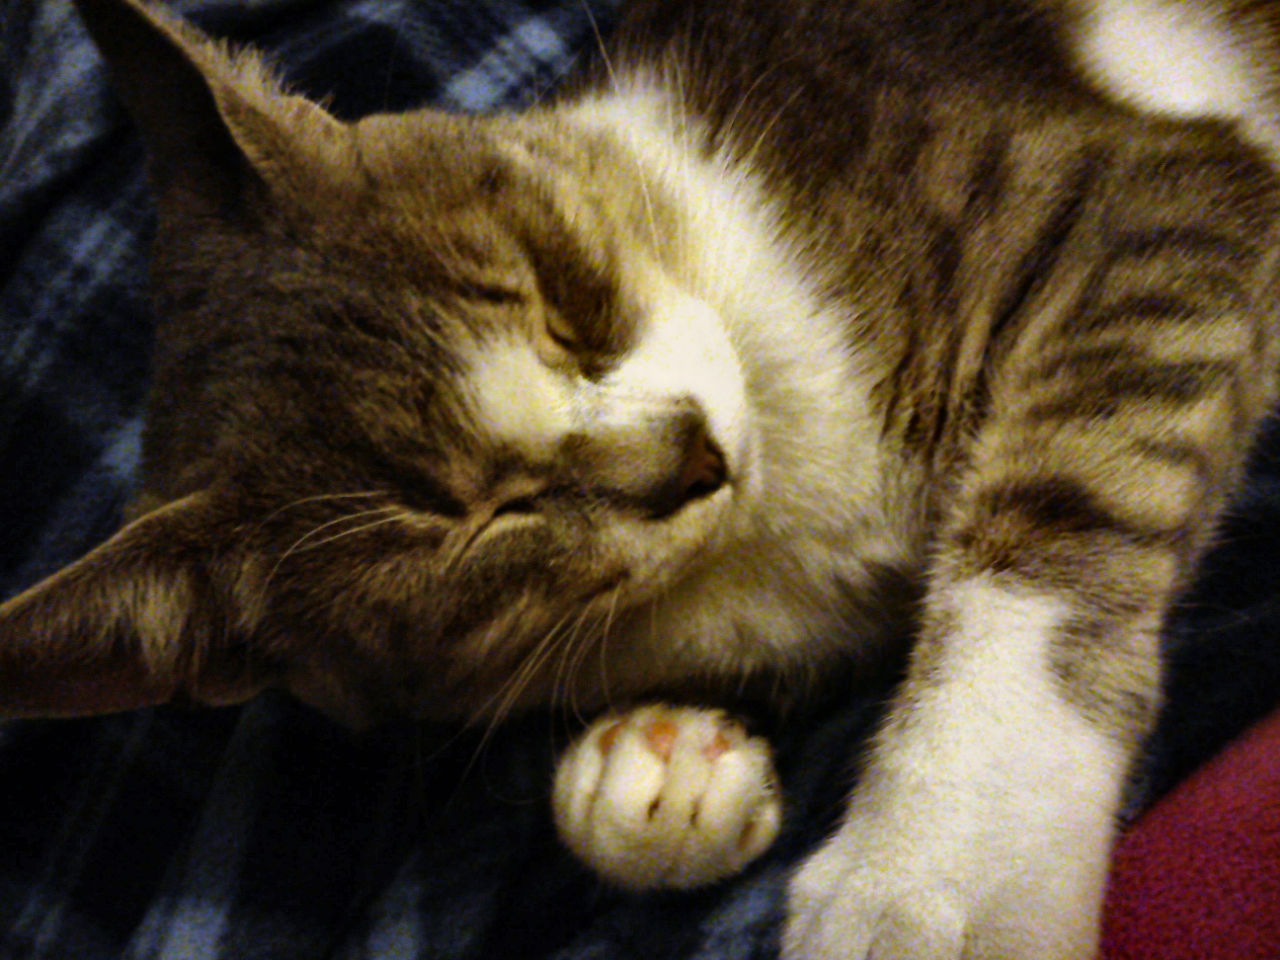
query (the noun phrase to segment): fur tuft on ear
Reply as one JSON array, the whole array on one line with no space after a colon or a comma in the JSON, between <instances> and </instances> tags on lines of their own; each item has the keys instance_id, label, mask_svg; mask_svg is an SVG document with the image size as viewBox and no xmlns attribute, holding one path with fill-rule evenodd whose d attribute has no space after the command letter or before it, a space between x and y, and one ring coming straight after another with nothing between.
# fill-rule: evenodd
<instances>
[{"instance_id":1,"label":"fur tuft on ear","mask_svg":"<svg viewBox=\"0 0 1280 960\"><path fill-rule=\"evenodd\" d=\"M231 53L190 26L143 0L74 0L80 14L109 67L115 87L147 144L153 185L162 204L174 201L177 192L184 207L194 202L221 213L240 204L245 185L256 179L289 185L288 171L315 158L325 162L344 156L349 146L344 125L311 100L286 94L255 52ZM298 155L300 144L316 155Z\"/></svg>"},{"instance_id":2,"label":"fur tuft on ear","mask_svg":"<svg viewBox=\"0 0 1280 960\"><path fill-rule=\"evenodd\" d=\"M213 703L239 702L261 689L245 644L235 645L227 615L218 601L211 564L227 562L216 546L221 524L206 495L196 494L165 506L134 521L84 558L0 606L0 716L69 716L117 711L166 702L178 696Z\"/></svg>"}]
</instances>

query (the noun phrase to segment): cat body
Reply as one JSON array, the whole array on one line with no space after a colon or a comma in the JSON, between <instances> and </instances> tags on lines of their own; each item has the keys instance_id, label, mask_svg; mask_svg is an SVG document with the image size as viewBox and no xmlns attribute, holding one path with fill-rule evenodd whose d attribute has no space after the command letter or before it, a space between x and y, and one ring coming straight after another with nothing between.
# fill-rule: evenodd
<instances>
[{"instance_id":1,"label":"cat body","mask_svg":"<svg viewBox=\"0 0 1280 960\"><path fill-rule=\"evenodd\" d=\"M458 117L425 111L346 122L279 88L253 55L230 55L133 0L78 2L148 143L161 218L154 267L159 322L142 494L123 531L85 558L0 608L0 708L10 714L89 713L171 700L237 701L273 684L354 723L389 714L492 718L548 701L594 710L618 700L762 682L798 697L834 664L873 663L906 628L916 633L909 666L841 825L792 882L784 947L786 957L1089 957L1122 780L1159 706L1159 631L1236 485L1257 425L1275 399L1277 214L1270 24L1265 9L1129 2L634 3L602 61L557 99L517 115ZM609 812L607 763L633 741L673 758L666 725L702 726L697 776L714 787L720 756L745 757L752 823L777 828L767 766L755 745L697 718L643 715L639 734L607 717L567 762L564 832ZM622 882L659 883L643 798L602 869ZM664 857L694 848L663 838Z\"/></svg>"}]
</instances>

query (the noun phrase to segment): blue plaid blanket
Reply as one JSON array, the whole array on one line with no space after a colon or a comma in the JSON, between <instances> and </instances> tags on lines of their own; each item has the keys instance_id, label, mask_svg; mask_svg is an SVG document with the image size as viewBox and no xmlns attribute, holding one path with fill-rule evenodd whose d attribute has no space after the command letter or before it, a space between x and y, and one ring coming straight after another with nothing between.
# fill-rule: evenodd
<instances>
[{"instance_id":1,"label":"blue plaid blanket","mask_svg":"<svg viewBox=\"0 0 1280 960\"><path fill-rule=\"evenodd\" d=\"M0 726L0 959L202 958L551 958L595 960L774 957L786 875L838 815L853 754L876 714L874 702L828 703L783 730L779 742L789 815L776 849L739 879L696 894L629 896L604 888L559 850L548 821L550 759L568 735L559 720L535 716L511 724L493 736L407 725L355 736L283 697L265 696L243 708L200 711L164 708L92 720L11 722ZM145 292L146 245L155 217L143 184L141 152L67 0L0 0L0 569L0 598L9 596L75 558L112 531L134 484L151 327ZM484 110L531 101L544 93L617 17L616 2L595 0L190 0L174 5L210 32L268 49L294 85L348 116L429 103L456 110ZM1170 705L1133 792L1135 809L1176 781L1240 728L1280 702L1280 429L1273 429L1256 458L1250 483L1200 584L1170 629Z\"/></svg>"}]
</instances>

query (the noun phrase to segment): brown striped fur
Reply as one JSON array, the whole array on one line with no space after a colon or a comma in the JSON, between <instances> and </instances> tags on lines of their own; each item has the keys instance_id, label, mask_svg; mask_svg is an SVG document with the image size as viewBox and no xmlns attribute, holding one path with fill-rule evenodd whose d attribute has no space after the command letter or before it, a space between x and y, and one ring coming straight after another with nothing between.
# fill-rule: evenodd
<instances>
[{"instance_id":1,"label":"brown striped fur","mask_svg":"<svg viewBox=\"0 0 1280 960\"><path fill-rule=\"evenodd\" d=\"M850 824L893 776L892 747L932 723L929 705L955 684L955 638L974 628L963 585L981 583L1061 612L1042 663L1063 703L1127 757L1149 728L1160 697L1156 636L1237 484L1258 423L1275 401L1279 188L1271 140L1276 15L1269 4L1137 6L1235 25L1251 53L1255 116L1139 109L1081 49L1098 5L1070 0L808 0L705 3L635 0L608 54L555 101L520 116L450 117L427 111L344 123L279 88L252 54L230 55L135 0L77 0L149 145L162 218L154 268L160 323L142 495L126 528L87 558L0 608L0 711L11 714L93 713L182 697L225 702L275 684L355 722L390 713L486 717L550 699L590 705L660 689L775 676L799 689L833 660L871 658L921 593L913 662ZM792 898L796 918L820 917L844 872L817 857ZM1084 956L1091 940L1073 928L1038 955L993 938L987 956ZM787 936L790 956L826 957L820 927L797 920ZM626 377L650 348L653 386ZM696 375L687 385L663 379L687 360Z\"/></svg>"}]
</instances>

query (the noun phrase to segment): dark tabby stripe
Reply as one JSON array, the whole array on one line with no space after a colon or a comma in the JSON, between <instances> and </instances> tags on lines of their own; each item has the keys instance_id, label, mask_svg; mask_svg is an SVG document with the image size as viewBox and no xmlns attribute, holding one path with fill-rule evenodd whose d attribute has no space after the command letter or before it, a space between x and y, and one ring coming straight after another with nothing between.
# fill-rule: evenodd
<instances>
[{"instance_id":1,"label":"dark tabby stripe","mask_svg":"<svg viewBox=\"0 0 1280 960\"><path fill-rule=\"evenodd\" d=\"M1118 300L1099 306L1085 315L1083 319L1072 325L1082 333L1100 332L1114 325L1122 325L1134 322L1208 320L1207 315L1200 311L1186 296L1163 290L1146 290L1122 295Z\"/></svg>"},{"instance_id":2,"label":"dark tabby stripe","mask_svg":"<svg viewBox=\"0 0 1280 960\"><path fill-rule=\"evenodd\" d=\"M1065 392L1054 398L1033 404L1028 413L1029 420L1037 422L1114 416L1130 403L1188 404L1231 382L1237 373L1235 365L1214 361L1153 363L1129 368L1123 367L1098 371L1096 377L1078 382Z\"/></svg>"},{"instance_id":3,"label":"dark tabby stripe","mask_svg":"<svg viewBox=\"0 0 1280 960\"><path fill-rule=\"evenodd\" d=\"M1104 158L1098 152L1089 151L1073 160L1073 165L1065 176L1055 205L1046 217L1033 246L1023 254L1015 270L1013 284L997 309L990 335L992 344L998 343L1015 318L1021 316L1024 308L1052 274L1063 253L1065 246L1082 218L1087 202L1100 177Z\"/></svg>"},{"instance_id":4,"label":"dark tabby stripe","mask_svg":"<svg viewBox=\"0 0 1280 960\"><path fill-rule=\"evenodd\" d=\"M1058 537L1085 534L1112 534L1143 545L1164 540L1172 531L1153 528L1122 516L1114 509L1103 503L1084 483L1061 476L1010 480L981 492L977 504L979 512L990 516L1017 515L1025 519L1038 531Z\"/></svg>"},{"instance_id":5,"label":"dark tabby stripe","mask_svg":"<svg viewBox=\"0 0 1280 960\"><path fill-rule=\"evenodd\" d=\"M1207 485L1213 481L1213 470L1209 457L1201 445L1189 440L1180 440L1168 437L1139 437L1127 441L1127 448L1143 457L1194 472L1200 484Z\"/></svg>"},{"instance_id":6,"label":"dark tabby stripe","mask_svg":"<svg viewBox=\"0 0 1280 960\"><path fill-rule=\"evenodd\" d=\"M1003 196L1007 188L1010 175L1008 167L1011 134L1007 129L994 128L983 135L968 182L968 197L964 210L965 221L972 223L990 214L995 210L999 197Z\"/></svg>"},{"instance_id":7,"label":"dark tabby stripe","mask_svg":"<svg viewBox=\"0 0 1280 960\"><path fill-rule=\"evenodd\" d=\"M1116 255L1140 258L1154 257L1172 252L1194 255L1207 255L1236 262L1245 262L1254 255L1254 250L1239 238L1234 238L1223 231L1208 226L1179 224L1175 225L1159 225L1118 231L1111 239Z\"/></svg>"}]
</instances>

